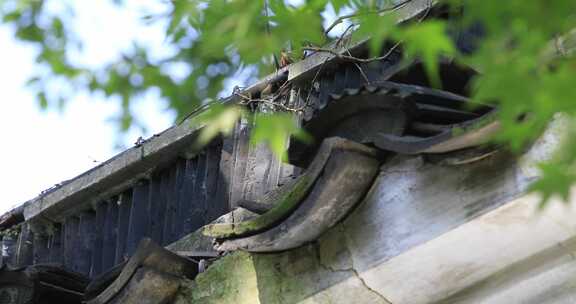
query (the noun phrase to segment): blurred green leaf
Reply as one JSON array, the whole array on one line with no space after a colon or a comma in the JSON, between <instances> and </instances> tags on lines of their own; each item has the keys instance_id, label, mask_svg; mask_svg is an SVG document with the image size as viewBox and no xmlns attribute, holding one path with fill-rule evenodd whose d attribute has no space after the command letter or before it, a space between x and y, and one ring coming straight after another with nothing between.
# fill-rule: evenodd
<instances>
[{"instance_id":1,"label":"blurred green leaf","mask_svg":"<svg viewBox=\"0 0 576 304\"><path fill-rule=\"evenodd\" d=\"M438 63L441 56L451 56L455 55L456 51L452 40L447 36L446 23L438 20L434 20L411 24L402 29L396 34L399 41L403 41L404 45L404 50L406 58L414 58L418 57L422 59L429 78L434 87L440 88L440 83L438 67Z\"/></svg>"},{"instance_id":2,"label":"blurred green leaf","mask_svg":"<svg viewBox=\"0 0 576 304\"><path fill-rule=\"evenodd\" d=\"M43 92L41 92L37 94L37 98L38 100L39 106L42 110L46 110L48 107L48 101L45 93Z\"/></svg>"},{"instance_id":3,"label":"blurred green leaf","mask_svg":"<svg viewBox=\"0 0 576 304\"><path fill-rule=\"evenodd\" d=\"M227 136L231 134L237 122L245 113L244 109L239 106L227 106L217 103L212 103L207 110L200 113L191 120L191 124L196 127L202 127L200 134L198 137L197 141L200 146L206 145L219 135Z\"/></svg>"},{"instance_id":4,"label":"blurred green leaf","mask_svg":"<svg viewBox=\"0 0 576 304\"><path fill-rule=\"evenodd\" d=\"M382 15L368 11L363 11L356 17L359 27L355 34L361 37L371 37L369 44L371 56L375 57L380 55L385 40L392 38L392 35L398 31L398 27L396 25L397 16L393 13Z\"/></svg>"},{"instance_id":5,"label":"blurred green leaf","mask_svg":"<svg viewBox=\"0 0 576 304\"><path fill-rule=\"evenodd\" d=\"M308 142L312 140L310 136L297 126L294 116L288 113L267 114L263 113L260 113L255 116L254 125L250 139L252 145L256 145L259 143L266 143L270 149L276 156L283 161L287 161L287 147L290 137L303 141Z\"/></svg>"},{"instance_id":6,"label":"blurred green leaf","mask_svg":"<svg viewBox=\"0 0 576 304\"><path fill-rule=\"evenodd\" d=\"M63 23L61 19L57 17L56 17L52 19L52 27L55 37L60 39L64 38L64 27Z\"/></svg>"},{"instance_id":7,"label":"blurred green leaf","mask_svg":"<svg viewBox=\"0 0 576 304\"><path fill-rule=\"evenodd\" d=\"M539 167L543 176L530 186L530 191L539 193L541 196L540 208L544 208L551 198L557 195L564 201L568 202L570 198L570 193L571 187L576 181L576 174L567 169L552 163L542 163Z\"/></svg>"},{"instance_id":8,"label":"blurred green leaf","mask_svg":"<svg viewBox=\"0 0 576 304\"><path fill-rule=\"evenodd\" d=\"M341 9L349 4L349 1L347 0L331 0L330 2L332 5L334 9L337 14L339 13Z\"/></svg>"},{"instance_id":9,"label":"blurred green leaf","mask_svg":"<svg viewBox=\"0 0 576 304\"><path fill-rule=\"evenodd\" d=\"M19 11L15 11L8 13L3 16L2 21L7 23L16 21L20 19L21 17L21 12Z\"/></svg>"}]
</instances>

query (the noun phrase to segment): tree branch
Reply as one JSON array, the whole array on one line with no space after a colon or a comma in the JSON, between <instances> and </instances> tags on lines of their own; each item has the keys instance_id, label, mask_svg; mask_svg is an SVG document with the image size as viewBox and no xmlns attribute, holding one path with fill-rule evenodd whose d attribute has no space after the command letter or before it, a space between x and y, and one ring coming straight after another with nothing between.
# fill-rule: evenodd
<instances>
[{"instance_id":1,"label":"tree branch","mask_svg":"<svg viewBox=\"0 0 576 304\"><path fill-rule=\"evenodd\" d=\"M393 46L392 46L388 52L382 56L369 58L360 58L348 55L345 55L332 49L313 47L304 47L301 49L305 50L317 52L322 52L329 53L340 59L357 63L368 63L376 61L380 61L385 59L389 57L399 46L402 42L398 42Z\"/></svg>"}]
</instances>

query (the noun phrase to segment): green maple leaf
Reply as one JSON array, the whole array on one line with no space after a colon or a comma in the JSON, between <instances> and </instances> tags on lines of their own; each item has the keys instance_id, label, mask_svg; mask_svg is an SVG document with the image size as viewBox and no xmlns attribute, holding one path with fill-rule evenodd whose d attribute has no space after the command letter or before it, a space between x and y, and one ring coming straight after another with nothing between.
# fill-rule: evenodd
<instances>
[{"instance_id":1,"label":"green maple leaf","mask_svg":"<svg viewBox=\"0 0 576 304\"><path fill-rule=\"evenodd\" d=\"M255 116L254 125L251 136L251 144L255 145L261 142L266 143L270 149L277 157L283 161L287 161L287 148L290 136L303 141L310 141L311 137L301 129L297 125L293 116L288 113L279 113L275 114L259 114Z\"/></svg>"},{"instance_id":2,"label":"green maple leaf","mask_svg":"<svg viewBox=\"0 0 576 304\"><path fill-rule=\"evenodd\" d=\"M349 4L349 1L347 0L331 0L330 2L332 5L334 9L337 14L339 13L341 9Z\"/></svg>"},{"instance_id":3,"label":"green maple leaf","mask_svg":"<svg viewBox=\"0 0 576 304\"><path fill-rule=\"evenodd\" d=\"M436 87L440 87L440 82L438 70L438 61L441 55L451 56L455 55L456 51L454 44L447 34L446 27L446 22L435 20L412 24L400 30L396 35L397 40L404 41L404 45L405 57L412 58L418 57L422 60L431 83Z\"/></svg>"},{"instance_id":4,"label":"green maple leaf","mask_svg":"<svg viewBox=\"0 0 576 304\"><path fill-rule=\"evenodd\" d=\"M370 37L369 45L371 56L379 56L383 46L383 43L386 39L391 37L397 29L396 20L396 16L392 13L384 15L380 15L370 11L363 10L358 13L357 21L360 25L357 31L353 33L359 37Z\"/></svg>"},{"instance_id":5,"label":"green maple leaf","mask_svg":"<svg viewBox=\"0 0 576 304\"><path fill-rule=\"evenodd\" d=\"M236 123L244 114L244 109L238 106L226 106L221 104L215 103L208 108L208 109L192 119L191 124L202 128L198 137L197 142L200 146L204 146L217 136L221 134L225 136L230 135L234 129Z\"/></svg>"},{"instance_id":6,"label":"green maple leaf","mask_svg":"<svg viewBox=\"0 0 576 304\"><path fill-rule=\"evenodd\" d=\"M541 196L540 208L544 208L550 199L558 194L562 198L564 202L568 202L570 197L570 192L571 186L576 180L576 175L561 165L552 163L544 163L539 165L542 175L539 179L530 186L530 192L535 192L540 194Z\"/></svg>"}]
</instances>

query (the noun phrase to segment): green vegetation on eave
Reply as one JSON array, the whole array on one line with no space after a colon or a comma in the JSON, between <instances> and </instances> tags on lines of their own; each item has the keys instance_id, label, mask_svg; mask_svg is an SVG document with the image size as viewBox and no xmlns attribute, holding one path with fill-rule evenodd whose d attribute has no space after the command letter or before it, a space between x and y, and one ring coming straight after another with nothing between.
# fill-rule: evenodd
<instances>
[{"instance_id":1,"label":"green vegetation on eave","mask_svg":"<svg viewBox=\"0 0 576 304\"><path fill-rule=\"evenodd\" d=\"M289 189L285 189L276 202L273 202L274 207L265 213L256 217L256 218L238 223L222 224L211 224L203 227L203 234L214 238L223 239L232 237L243 236L256 233L267 229L287 217L297 208L308 193L314 183L316 177L312 177L305 174Z\"/></svg>"}]
</instances>

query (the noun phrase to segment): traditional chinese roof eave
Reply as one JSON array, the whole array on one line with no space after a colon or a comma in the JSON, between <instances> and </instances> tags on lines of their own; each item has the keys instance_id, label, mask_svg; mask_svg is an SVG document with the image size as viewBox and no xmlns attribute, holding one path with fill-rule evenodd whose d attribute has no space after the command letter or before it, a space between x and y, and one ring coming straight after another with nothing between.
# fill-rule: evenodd
<instances>
[{"instance_id":1,"label":"traditional chinese roof eave","mask_svg":"<svg viewBox=\"0 0 576 304\"><path fill-rule=\"evenodd\" d=\"M70 180L61 183L8 212L4 214L0 220L0 227L6 228L22 220L30 220L38 218L42 218L52 221L60 221L68 215L87 208L96 201L109 196L126 188L148 175L158 164L175 158L183 153L189 148L201 126L191 126L189 118L140 144L128 149L96 167ZM338 59L335 54L327 52L317 52L300 61L283 68L265 77L248 87L244 92L251 93L260 91L269 83L281 80L297 81L309 77L322 65ZM399 23L411 18L430 8L430 4L437 1L423 0L414 0L397 9ZM368 38L364 38L342 44L338 50L348 49L352 51L364 45ZM233 95L222 101L226 103L232 103L239 102L238 96ZM197 112L205 108L200 108Z\"/></svg>"}]
</instances>

